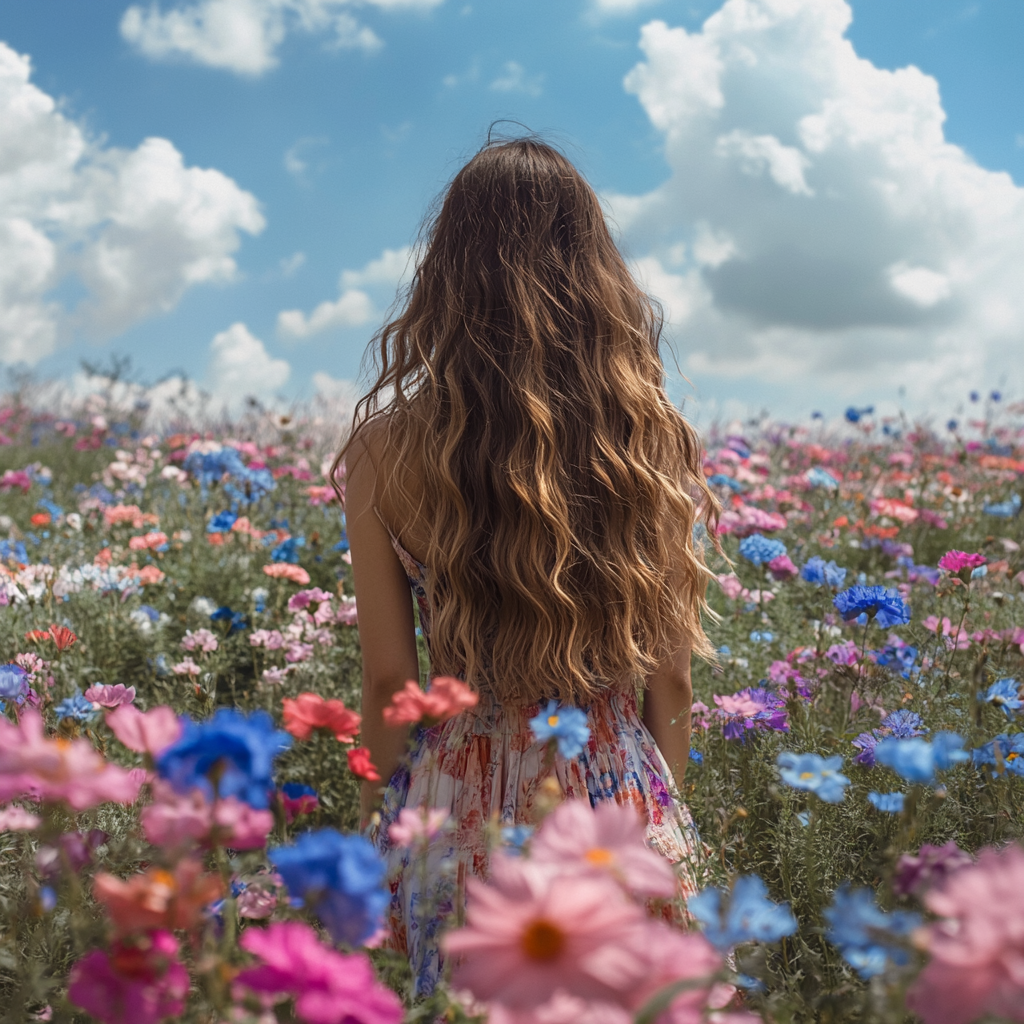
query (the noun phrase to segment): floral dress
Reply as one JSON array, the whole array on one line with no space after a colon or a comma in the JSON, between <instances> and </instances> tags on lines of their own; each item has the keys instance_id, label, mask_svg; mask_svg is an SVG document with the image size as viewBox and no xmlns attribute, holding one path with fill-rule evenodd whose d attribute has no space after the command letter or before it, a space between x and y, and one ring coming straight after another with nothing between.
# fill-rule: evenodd
<instances>
[{"instance_id":1,"label":"floral dress","mask_svg":"<svg viewBox=\"0 0 1024 1024\"><path fill-rule=\"evenodd\" d=\"M505 706L483 689L478 705L437 726L417 729L408 755L387 785L379 822L370 835L386 862L391 897L385 923L389 935L385 945L409 956L419 995L430 994L442 973L444 958L437 943L443 926L463 919L467 876L486 876L489 854L503 830L533 824L541 783L549 775L543 747L535 741L528 723L540 706ZM633 804L647 821L647 843L676 865L681 899L662 909L667 916L685 920L684 898L700 889L704 851L687 807L680 800L666 762L639 717L636 696L632 691L618 691L596 700L586 709L591 738L575 759L555 758L554 773L566 799L610 800ZM449 812L448 826L430 845L426 858L391 842L388 829L404 807L442 808ZM388 530L418 604L421 627L429 649L430 615L424 583L428 569L411 555Z\"/></svg>"}]
</instances>

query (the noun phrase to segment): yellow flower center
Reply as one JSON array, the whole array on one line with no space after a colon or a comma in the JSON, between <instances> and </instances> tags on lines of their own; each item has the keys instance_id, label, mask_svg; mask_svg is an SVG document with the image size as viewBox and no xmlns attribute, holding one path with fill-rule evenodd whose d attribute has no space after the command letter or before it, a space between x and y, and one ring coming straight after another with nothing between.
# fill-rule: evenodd
<instances>
[{"instance_id":1,"label":"yellow flower center","mask_svg":"<svg viewBox=\"0 0 1024 1024\"><path fill-rule=\"evenodd\" d=\"M587 850L583 858L589 863L595 866L602 867L607 867L613 862L613 856L611 852L604 848L597 847Z\"/></svg>"},{"instance_id":2,"label":"yellow flower center","mask_svg":"<svg viewBox=\"0 0 1024 1024\"><path fill-rule=\"evenodd\" d=\"M556 959L560 954L564 946L565 938L564 933L555 925L545 919L536 919L529 924L521 937L520 944L525 955L529 958L536 961L550 961Z\"/></svg>"},{"instance_id":3,"label":"yellow flower center","mask_svg":"<svg viewBox=\"0 0 1024 1024\"><path fill-rule=\"evenodd\" d=\"M801 774L800 778L803 780L809 780L815 777L815 773L806 771Z\"/></svg>"},{"instance_id":4,"label":"yellow flower center","mask_svg":"<svg viewBox=\"0 0 1024 1024\"><path fill-rule=\"evenodd\" d=\"M547 720L547 724L551 727L557 727L559 720L559 715L550 715Z\"/></svg>"}]
</instances>

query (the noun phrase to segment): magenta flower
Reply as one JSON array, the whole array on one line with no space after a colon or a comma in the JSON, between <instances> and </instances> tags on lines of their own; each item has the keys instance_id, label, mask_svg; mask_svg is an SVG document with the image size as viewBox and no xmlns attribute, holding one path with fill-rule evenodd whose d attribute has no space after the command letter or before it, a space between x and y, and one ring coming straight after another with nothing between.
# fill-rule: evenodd
<instances>
[{"instance_id":1,"label":"magenta flower","mask_svg":"<svg viewBox=\"0 0 1024 1024\"><path fill-rule=\"evenodd\" d=\"M799 574L799 570L787 554L783 554L768 562L768 570L774 579L781 581L788 580L794 578Z\"/></svg>"},{"instance_id":2,"label":"magenta flower","mask_svg":"<svg viewBox=\"0 0 1024 1024\"><path fill-rule=\"evenodd\" d=\"M917 855L904 853L898 861L892 883L893 890L898 895L920 894L924 890L941 883L955 871L973 863L973 857L958 847L954 840L950 840L941 847L923 843Z\"/></svg>"},{"instance_id":3,"label":"magenta flower","mask_svg":"<svg viewBox=\"0 0 1024 1024\"><path fill-rule=\"evenodd\" d=\"M296 1014L308 1024L400 1024L403 1016L402 1004L394 994L376 981L371 963L365 955L349 955L338 953L321 944L312 928L299 922L277 922L265 929L249 928L243 934L239 945L263 961L260 965L243 970L236 976L236 983L254 991L280 997L295 997Z\"/></svg>"},{"instance_id":4,"label":"magenta flower","mask_svg":"<svg viewBox=\"0 0 1024 1024\"><path fill-rule=\"evenodd\" d=\"M124 704L106 716L106 722L119 740L131 750L156 756L179 739L182 727L173 710L167 706L158 706L144 713L132 705Z\"/></svg>"},{"instance_id":5,"label":"magenta flower","mask_svg":"<svg viewBox=\"0 0 1024 1024\"><path fill-rule=\"evenodd\" d=\"M177 960L178 942L169 931L155 931L134 938L132 943L116 943L109 952L96 950L83 957L72 968L69 980L68 999L104 1024L155 1024L183 1013L189 986L188 972Z\"/></svg>"},{"instance_id":6,"label":"magenta flower","mask_svg":"<svg viewBox=\"0 0 1024 1024\"><path fill-rule=\"evenodd\" d=\"M468 880L467 926L447 934L442 940L445 951L458 958L453 980L456 987L468 989L479 1000L500 1003L515 1010L537 1007L549 1001L559 991L589 1001L624 1003L647 975L649 952L643 909L626 897L619 885L605 875L563 873L550 865L494 854L489 884L474 878Z\"/></svg>"},{"instance_id":7,"label":"magenta flower","mask_svg":"<svg viewBox=\"0 0 1024 1024\"><path fill-rule=\"evenodd\" d=\"M154 802L141 810L141 823L148 841L156 846L173 847L192 841L205 845L219 844L239 850L257 849L264 846L274 823L273 813L268 810L258 810L232 796L211 804L199 788L181 796L166 781L158 780L154 782Z\"/></svg>"},{"instance_id":8,"label":"magenta flower","mask_svg":"<svg viewBox=\"0 0 1024 1024\"><path fill-rule=\"evenodd\" d=\"M102 708L112 709L124 704L132 704L136 695L136 690L134 686L126 687L122 684L111 685L103 684L93 684L84 693L85 699Z\"/></svg>"},{"instance_id":9,"label":"magenta flower","mask_svg":"<svg viewBox=\"0 0 1024 1024\"><path fill-rule=\"evenodd\" d=\"M938 567L955 575L965 569L973 569L985 564L987 560L985 556L977 553L968 553L954 549L949 551L939 559Z\"/></svg>"},{"instance_id":10,"label":"magenta flower","mask_svg":"<svg viewBox=\"0 0 1024 1024\"><path fill-rule=\"evenodd\" d=\"M907 1005L928 1024L966 1024L988 1014L1021 1021L1024 1004L1024 849L1015 845L999 850L990 847L981 851L976 864L956 870L942 885L929 891L923 899L928 909L943 919L927 927L926 942L931 958L908 994Z\"/></svg>"},{"instance_id":11,"label":"magenta flower","mask_svg":"<svg viewBox=\"0 0 1024 1024\"><path fill-rule=\"evenodd\" d=\"M272 915L277 906L277 896L270 890L257 886L249 885L237 896L237 909L240 917L250 919L266 919Z\"/></svg>"},{"instance_id":12,"label":"magenta flower","mask_svg":"<svg viewBox=\"0 0 1024 1024\"><path fill-rule=\"evenodd\" d=\"M602 801L593 810L587 801L569 799L546 818L531 842L531 858L535 863L549 864L571 874L610 875L630 892L641 896L670 897L676 894L677 879L669 861L646 844L644 819L633 805Z\"/></svg>"}]
</instances>

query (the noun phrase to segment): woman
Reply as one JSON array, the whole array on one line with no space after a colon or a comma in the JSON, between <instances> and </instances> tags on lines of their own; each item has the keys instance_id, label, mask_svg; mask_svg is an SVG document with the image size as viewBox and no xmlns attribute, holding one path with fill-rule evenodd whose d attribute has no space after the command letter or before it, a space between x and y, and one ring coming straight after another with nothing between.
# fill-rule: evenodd
<instances>
[{"instance_id":1,"label":"woman","mask_svg":"<svg viewBox=\"0 0 1024 1024\"><path fill-rule=\"evenodd\" d=\"M712 654L700 620L707 571L691 537L697 519L712 525L718 509L702 478L699 439L666 397L659 351L660 318L616 251L594 191L565 157L547 145L526 139L488 144L455 177L429 230L405 309L377 335L379 376L357 409L352 438L338 458L347 465L346 508L364 665L363 738L387 785L373 835L389 861L391 941L410 955L421 994L432 989L441 967L435 932L446 913L461 914L466 873L484 874L495 827L533 824L549 766L527 723L550 698L587 711L590 740L578 758L555 758L554 771L563 797L630 802L645 816L649 843L677 864L682 897L695 890L698 838L678 794L690 750L690 653ZM411 585L434 675L458 676L479 692L479 705L440 725L418 732L407 760L408 734L384 727L381 713L395 691L419 675ZM451 825L433 845L426 869L389 840L388 827L405 805L446 809ZM379 804L378 791L366 783L361 794L364 822Z\"/></svg>"}]
</instances>

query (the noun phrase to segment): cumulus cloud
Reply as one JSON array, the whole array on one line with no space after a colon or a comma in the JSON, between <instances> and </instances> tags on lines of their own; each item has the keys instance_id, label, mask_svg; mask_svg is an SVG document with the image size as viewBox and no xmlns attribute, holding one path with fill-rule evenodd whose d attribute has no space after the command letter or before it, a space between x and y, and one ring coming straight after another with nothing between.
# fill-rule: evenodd
<instances>
[{"instance_id":1,"label":"cumulus cloud","mask_svg":"<svg viewBox=\"0 0 1024 1024\"><path fill-rule=\"evenodd\" d=\"M287 339L302 340L331 329L361 326L379 315L372 299L365 289L396 290L407 281L413 269L413 247L407 246L396 250L384 249L380 257L370 261L360 270L342 270L339 281L339 299L321 302L308 316L298 309L281 311L278 316L277 326L278 334Z\"/></svg>"},{"instance_id":2,"label":"cumulus cloud","mask_svg":"<svg viewBox=\"0 0 1024 1024\"><path fill-rule=\"evenodd\" d=\"M795 378L846 393L905 384L912 398L926 405L1009 376L1018 388L1024 383L1019 355L1024 323L1024 193L1007 174L985 169L943 136L944 113L936 80L913 67L887 71L858 56L845 34L852 14L846 0L728 0L696 32L653 20L640 30L644 58L624 79L663 138L670 177L650 194L604 197L648 287L668 306L685 370L692 376L782 384Z\"/></svg>"},{"instance_id":3,"label":"cumulus cloud","mask_svg":"<svg viewBox=\"0 0 1024 1024\"><path fill-rule=\"evenodd\" d=\"M126 9L120 24L122 37L150 59L178 58L248 76L259 76L278 65L277 51L289 32L330 33L332 46L374 52L384 44L371 28L360 23L351 12L353 7L370 6L386 11L429 11L444 0L196 0L172 5L165 12L156 1L145 8L135 4Z\"/></svg>"},{"instance_id":4,"label":"cumulus cloud","mask_svg":"<svg viewBox=\"0 0 1024 1024\"><path fill-rule=\"evenodd\" d=\"M0 42L0 360L33 363L54 351L61 340L78 330L112 336L149 315L171 309L190 285L229 281L237 274L233 255L240 243L239 232L259 233L265 224L256 199L220 171L185 166L181 153L166 139L150 138L133 150L105 147L88 137L79 125L61 113L53 99L30 82L30 60ZM56 298L62 285L65 294L82 293L73 306Z\"/></svg>"},{"instance_id":5,"label":"cumulus cloud","mask_svg":"<svg viewBox=\"0 0 1024 1024\"><path fill-rule=\"evenodd\" d=\"M495 91L524 94L533 97L539 97L543 91L544 74L529 75L522 65L514 61L509 61L504 64L501 74L490 83L490 88Z\"/></svg>"},{"instance_id":6,"label":"cumulus cloud","mask_svg":"<svg viewBox=\"0 0 1024 1024\"><path fill-rule=\"evenodd\" d=\"M215 398L231 408L237 408L250 396L265 401L274 397L289 379L291 371L290 364L285 360L271 357L262 341L253 335L244 323L236 322L213 338L210 347L211 356L206 377L206 386Z\"/></svg>"}]
</instances>

